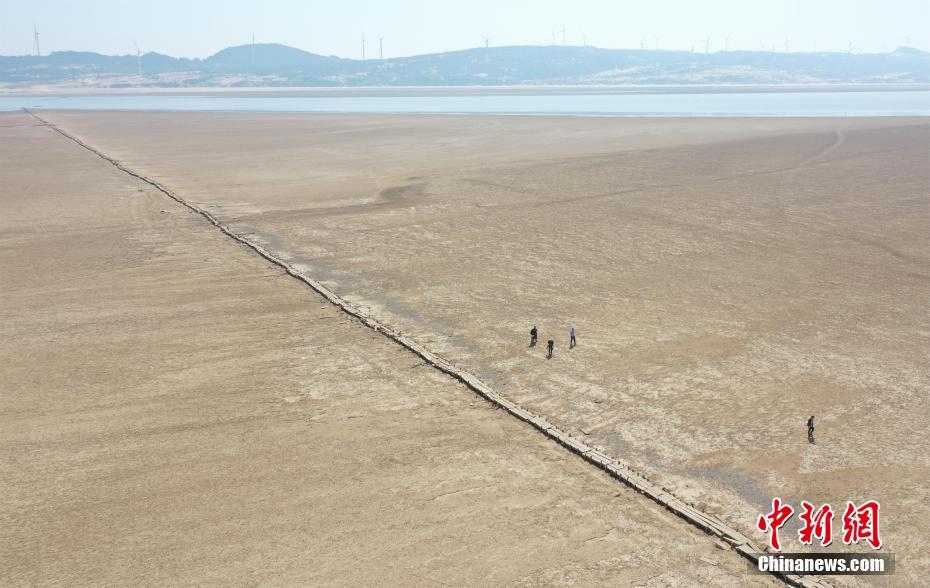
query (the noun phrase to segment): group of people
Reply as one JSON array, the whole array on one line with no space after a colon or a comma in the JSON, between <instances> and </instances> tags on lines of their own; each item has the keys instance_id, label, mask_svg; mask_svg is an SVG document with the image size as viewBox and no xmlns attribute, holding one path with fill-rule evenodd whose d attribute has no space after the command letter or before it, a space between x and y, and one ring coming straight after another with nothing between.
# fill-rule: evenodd
<instances>
[{"instance_id":1,"label":"group of people","mask_svg":"<svg viewBox=\"0 0 930 588\"><path fill-rule=\"evenodd\" d=\"M536 347L538 340L538 330L535 324L530 331L531 340L530 343L530 347ZM571 327L569 331L570 342L569 349L573 349L577 344L575 327ZM554 340L550 338L547 342L547 359L551 359L554 351Z\"/></svg>"},{"instance_id":2,"label":"group of people","mask_svg":"<svg viewBox=\"0 0 930 588\"><path fill-rule=\"evenodd\" d=\"M815 431L814 417L812 414L807 422L808 441L811 445L815 443L814 431ZM535 324L530 331L530 347L535 347L538 342L538 330ZM575 327L570 327L569 334L569 349L573 349L577 344ZM554 350L554 340L550 338L547 342L547 359L552 359Z\"/></svg>"}]
</instances>

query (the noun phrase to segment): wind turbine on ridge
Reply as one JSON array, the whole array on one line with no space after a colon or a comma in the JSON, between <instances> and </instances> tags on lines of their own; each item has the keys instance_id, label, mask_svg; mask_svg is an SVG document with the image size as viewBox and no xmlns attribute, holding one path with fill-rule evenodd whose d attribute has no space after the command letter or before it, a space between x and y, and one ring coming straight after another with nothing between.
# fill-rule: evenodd
<instances>
[{"instance_id":1,"label":"wind turbine on ridge","mask_svg":"<svg viewBox=\"0 0 930 588\"><path fill-rule=\"evenodd\" d=\"M138 45L134 39L131 39L136 49L138 69L138 74L141 78L142 74L142 63L141 58L142 56L141 51Z\"/></svg>"}]
</instances>

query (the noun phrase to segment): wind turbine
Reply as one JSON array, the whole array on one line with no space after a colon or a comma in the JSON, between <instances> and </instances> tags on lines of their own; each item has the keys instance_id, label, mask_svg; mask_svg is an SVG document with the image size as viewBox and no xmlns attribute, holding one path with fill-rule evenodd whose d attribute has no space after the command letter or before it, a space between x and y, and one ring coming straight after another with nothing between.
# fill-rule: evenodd
<instances>
[{"instance_id":1,"label":"wind turbine","mask_svg":"<svg viewBox=\"0 0 930 588\"><path fill-rule=\"evenodd\" d=\"M379 60L383 60L383 38L379 36Z\"/></svg>"},{"instance_id":2,"label":"wind turbine","mask_svg":"<svg viewBox=\"0 0 930 588\"><path fill-rule=\"evenodd\" d=\"M790 52L790 41L788 36L786 34L784 43L785 45L785 51L786 53Z\"/></svg>"},{"instance_id":3,"label":"wind turbine","mask_svg":"<svg viewBox=\"0 0 930 588\"><path fill-rule=\"evenodd\" d=\"M35 23L34 24L34 47L36 52L36 56L41 57L39 38L40 34L37 30Z\"/></svg>"},{"instance_id":4,"label":"wind turbine","mask_svg":"<svg viewBox=\"0 0 930 588\"><path fill-rule=\"evenodd\" d=\"M709 53L710 43L710 38L706 38L704 41L705 49L705 54L707 54Z\"/></svg>"},{"instance_id":5,"label":"wind turbine","mask_svg":"<svg viewBox=\"0 0 930 588\"><path fill-rule=\"evenodd\" d=\"M364 34L362 36L362 61L366 60L366 40Z\"/></svg>"},{"instance_id":6,"label":"wind turbine","mask_svg":"<svg viewBox=\"0 0 930 588\"><path fill-rule=\"evenodd\" d=\"M562 46L566 46L566 30L563 24L561 31L562 42Z\"/></svg>"},{"instance_id":7,"label":"wind turbine","mask_svg":"<svg viewBox=\"0 0 930 588\"><path fill-rule=\"evenodd\" d=\"M646 36L642 37L640 44L640 50L644 50L645 48L645 44Z\"/></svg>"},{"instance_id":8,"label":"wind turbine","mask_svg":"<svg viewBox=\"0 0 930 588\"><path fill-rule=\"evenodd\" d=\"M655 41L655 50L658 50L659 48L659 43L660 37L658 36L656 36L654 37Z\"/></svg>"},{"instance_id":9,"label":"wind turbine","mask_svg":"<svg viewBox=\"0 0 930 588\"><path fill-rule=\"evenodd\" d=\"M136 49L137 56L138 70L138 74L141 78L142 74L142 63L141 59L142 55L139 47L133 38L132 41Z\"/></svg>"},{"instance_id":10,"label":"wind turbine","mask_svg":"<svg viewBox=\"0 0 930 588\"><path fill-rule=\"evenodd\" d=\"M725 52L728 52L729 50L729 40L730 36L728 35L724 37L725 43Z\"/></svg>"}]
</instances>

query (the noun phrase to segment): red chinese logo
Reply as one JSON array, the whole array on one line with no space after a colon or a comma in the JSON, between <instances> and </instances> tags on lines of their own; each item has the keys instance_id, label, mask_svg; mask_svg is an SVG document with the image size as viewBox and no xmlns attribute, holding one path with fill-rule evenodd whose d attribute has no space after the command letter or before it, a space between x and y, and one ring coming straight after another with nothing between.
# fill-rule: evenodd
<instances>
[{"instance_id":1,"label":"red chinese logo","mask_svg":"<svg viewBox=\"0 0 930 588\"><path fill-rule=\"evenodd\" d=\"M760 516L757 523L757 528L763 532L771 532L769 541L771 548L779 552L781 548L778 534L779 530L787 521L792 515L794 511L792 507L786 504L784 506L778 497L772 499L772 508L771 512Z\"/></svg>"},{"instance_id":2,"label":"red chinese logo","mask_svg":"<svg viewBox=\"0 0 930 588\"><path fill-rule=\"evenodd\" d=\"M803 500L801 504L803 511L799 515L804 525L799 531L799 538L801 543L809 545L813 544L813 539L818 538L822 546L827 546L831 544L833 540L832 533L832 525L834 514L829 504L823 504L815 513L813 505Z\"/></svg>"},{"instance_id":3,"label":"red chinese logo","mask_svg":"<svg viewBox=\"0 0 930 588\"><path fill-rule=\"evenodd\" d=\"M858 507L849 501L842 518L842 541L849 546L865 540L873 549L879 549L883 546L879 531L880 523L880 504L874 500L869 500ZM824 548L833 542L833 526L834 512L829 504L823 504L815 511L814 506L806 501L801 501L802 512L798 515L804 525L797 531L801 544L812 545L816 538ZM781 551L779 531L794 514L794 510L790 505L782 503L780 498L775 497L772 501L771 512L758 516L757 527L760 531L769 533L769 545L773 550Z\"/></svg>"},{"instance_id":4,"label":"red chinese logo","mask_svg":"<svg viewBox=\"0 0 930 588\"><path fill-rule=\"evenodd\" d=\"M874 500L870 500L857 508L852 502L848 502L843 518L843 543L848 544L855 544L864 539L875 549L879 549L882 545L879 530L879 520L880 504Z\"/></svg>"}]
</instances>

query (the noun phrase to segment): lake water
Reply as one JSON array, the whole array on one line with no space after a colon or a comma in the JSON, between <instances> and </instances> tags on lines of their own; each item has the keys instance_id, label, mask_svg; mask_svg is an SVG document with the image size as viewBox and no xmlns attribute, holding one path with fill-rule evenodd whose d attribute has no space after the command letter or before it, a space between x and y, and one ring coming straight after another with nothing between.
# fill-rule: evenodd
<instances>
[{"instance_id":1,"label":"lake water","mask_svg":"<svg viewBox=\"0 0 930 588\"><path fill-rule=\"evenodd\" d=\"M0 95L0 112L24 108L82 110L155 111L234 111L259 112L495 114L509 115L644 116L921 116L930 116L930 91L823 91L749 92L598 94L545 93L524 95L484 95L472 93L455 94L455 89L447 89L445 95L363 95L288 95L287 91L247 94L227 93L58 95Z\"/></svg>"}]
</instances>

